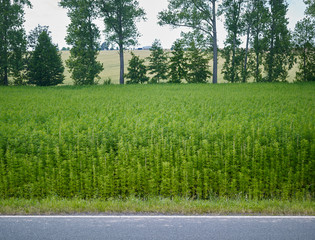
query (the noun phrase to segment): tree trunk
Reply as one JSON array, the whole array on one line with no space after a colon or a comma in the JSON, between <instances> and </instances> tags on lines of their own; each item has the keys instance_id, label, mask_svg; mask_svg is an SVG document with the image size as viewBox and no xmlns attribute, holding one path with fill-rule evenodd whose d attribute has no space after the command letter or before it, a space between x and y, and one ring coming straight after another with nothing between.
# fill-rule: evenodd
<instances>
[{"instance_id":1,"label":"tree trunk","mask_svg":"<svg viewBox=\"0 0 315 240\"><path fill-rule=\"evenodd\" d=\"M259 34L260 30L258 29L256 29L256 45L257 43L256 50L256 66L255 77L256 75L255 79L257 83L257 80L259 80L259 65L260 67L259 59L260 47L259 38Z\"/></svg>"},{"instance_id":2,"label":"tree trunk","mask_svg":"<svg viewBox=\"0 0 315 240\"><path fill-rule=\"evenodd\" d=\"M217 82L217 67L218 55L217 42L217 38L216 21L216 8L215 6L216 0L212 0L212 4L213 22L212 20L213 24L213 84L216 84Z\"/></svg>"},{"instance_id":3,"label":"tree trunk","mask_svg":"<svg viewBox=\"0 0 315 240\"><path fill-rule=\"evenodd\" d=\"M244 83L248 80L246 79L247 77L247 60L248 56L249 42L250 30L251 28L250 23L247 29L246 45L245 52L244 66L243 73L243 78L242 82Z\"/></svg>"},{"instance_id":4,"label":"tree trunk","mask_svg":"<svg viewBox=\"0 0 315 240\"><path fill-rule=\"evenodd\" d=\"M231 82L235 82L236 69L235 65L236 53L236 47L237 33L239 29L238 29L240 14L241 2L238 2L237 10L235 10L235 4L234 7L234 11L233 20L235 24L235 26L233 28L233 44L232 67L232 71Z\"/></svg>"},{"instance_id":5,"label":"tree trunk","mask_svg":"<svg viewBox=\"0 0 315 240\"><path fill-rule=\"evenodd\" d=\"M232 68L231 81L232 83L235 82L235 64L236 48L236 32L234 32L233 41L232 59Z\"/></svg>"},{"instance_id":6,"label":"tree trunk","mask_svg":"<svg viewBox=\"0 0 315 240\"><path fill-rule=\"evenodd\" d=\"M303 61L303 65L304 79L302 80L306 81L306 47L304 43L304 54L303 59L304 57Z\"/></svg>"},{"instance_id":7,"label":"tree trunk","mask_svg":"<svg viewBox=\"0 0 315 240\"><path fill-rule=\"evenodd\" d=\"M3 80L2 84L5 86L8 86L8 53L7 49L8 47L6 35L5 36L5 42L3 60L4 60L3 69L4 69L3 76Z\"/></svg>"},{"instance_id":8,"label":"tree trunk","mask_svg":"<svg viewBox=\"0 0 315 240\"><path fill-rule=\"evenodd\" d=\"M271 39L270 47L269 52L270 50L268 61L268 81L271 82L273 81L273 70L274 52L274 48L275 26L275 17L273 13L272 12L272 17L271 34L270 41ZM273 5L273 6L270 7L273 8L275 4L274 5L274 1L272 1ZM271 11L273 11L272 8Z\"/></svg>"},{"instance_id":9,"label":"tree trunk","mask_svg":"<svg viewBox=\"0 0 315 240\"><path fill-rule=\"evenodd\" d=\"M124 84L124 52L123 45L121 45L119 46L120 54L120 84Z\"/></svg>"},{"instance_id":10,"label":"tree trunk","mask_svg":"<svg viewBox=\"0 0 315 240\"><path fill-rule=\"evenodd\" d=\"M3 6L5 10L4 17L4 30L3 34L4 44L4 52L3 59L4 61L3 66L4 70L2 84L6 86L8 86L8 67L9 63L8 56L8 25L9 27L8 18L8 9L10 5L10 2L6 1L4 1Z\"/></svg>"},{"instance_id":11,"label":"tree trunk","mask_svg":"<svg viewBox=\"0 0 315 240\"><path fill-rule=\"evenodd\" d=\"M8 86L8 70L7 66L5 66L4 71L4 75L3 84L6 86Z\"/></svg>"},{"instance_id":12,"label":"tree trunk","mask_svg":"<svg viewBox=\"0 0 315 240\"><path fill-rule=\"evenodd\" d=\"M91 64L95 64L94 57L93 52L94 54L94 45L92 29L92 20L90 14L88 18L89 30L89 56L87 57L91 58L89 60ZM93 73L89 72L87 76L88 78L88 84L95 84L94 79L95 79L95 75Z\"/></svg>"},{"instance_id":13,"label":"tree trunk","mask_svg":"<svg viewBox=\"0 0 315 240\"><path fill-rule=\"evenodd\" d=\"M270 51L269 49L270 53L269 53L270 55L268 61L268 67L269 65L268 74L268 81L271 82L273 81L273 71L272 67L273 68L274 52L274 48L273 29L272 31L272 35L271 40Z\"/></svg>"},{"instance_id":14,"label":"tree trunk","mask_svg":"<svg viewBox=\"0 0 315 240\"><path fill-rule=\"evenodd\" d=\"M259 64L260 66L259 59L259 52L257 52L256 55L256 82L259 78Z\"/></svg>"},{"instance_id":15,"label":"tree trunk","mask_svg":"<svg viewBox=\"0 0 315 240\"><path fill-rule=\"evenodd\" d=\"M118 43L119 47L120 61L120 84L124 85L124 49L123 44L124 46L123 35L123 31L122 14L121 16L123 7L121 4L122 4L122 1L120 1L120 7L119 7L121 11L118 14L118 33L119 41Z\"/></svg>"}]
</instances>

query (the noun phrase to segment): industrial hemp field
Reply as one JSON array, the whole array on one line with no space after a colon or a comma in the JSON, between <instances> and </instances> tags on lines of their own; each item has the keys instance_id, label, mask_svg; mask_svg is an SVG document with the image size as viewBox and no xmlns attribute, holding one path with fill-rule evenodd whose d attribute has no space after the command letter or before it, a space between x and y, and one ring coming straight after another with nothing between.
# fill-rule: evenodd
<instances>
[{"instance_id":1,"label":"industrial hemp field","mask_svg":"<svg viewBox=\"0 0 315 240\"><path fill-rule=\"evenodd\" d=\"M298 84L279 84L230 84L212 85L208 84L192 85L187 84L177 85L136 85L120 86L116 85L81 87L68 86L44 88L36 87L0 87L0 195L2 199L16 198L39 199L50 197L89 199L124 199L131 197L145 199L153 197L196 199L210 199L214 198L263 200L267 199L290 200L314 200L315 166L315 84L310 83Z\"/></svg>"}]
</instances>

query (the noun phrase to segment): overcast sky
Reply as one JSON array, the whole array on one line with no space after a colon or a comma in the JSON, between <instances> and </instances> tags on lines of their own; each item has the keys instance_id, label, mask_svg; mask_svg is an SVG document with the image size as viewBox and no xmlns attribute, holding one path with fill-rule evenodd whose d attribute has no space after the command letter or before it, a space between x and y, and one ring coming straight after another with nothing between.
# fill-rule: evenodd
<instances>
[{"instance_id":1,"label":"overcast sky","mask_svg":"<svg viewBox=\"0 0 315 240\"><path fill-rule=\"evenodd\" d=\"M67 15L67 10L64 9L58 6L59 0L31 0L33 7L32 9L25 9L25 26L27 33L39 24L43 26L49 26L54 43L58 44L59 48L67 46L64 39L66 35L66 28L70 21ZM173 42L180 37L181 29L173 29L168 26L160 27L157 23L157 14L162 10L167 8L168 0L138 0L141 6L147 14L147 21L138 23L138 29L142 35L139 39L139 46L144 46L151 45L154 39L160 39L164 48L170 48ZM289 28L293 30L296 22L304 17L305 6L302 0L288 0L289 6L288 16L290 23ZM219 47L223 47L223 43L226 34L223 25L222 21L218 20L218 37ZM104 28L101 20L96 22L102 31ZM104 36L102 35L100 42L104 42Z\"/></svg>"}]
</instances>

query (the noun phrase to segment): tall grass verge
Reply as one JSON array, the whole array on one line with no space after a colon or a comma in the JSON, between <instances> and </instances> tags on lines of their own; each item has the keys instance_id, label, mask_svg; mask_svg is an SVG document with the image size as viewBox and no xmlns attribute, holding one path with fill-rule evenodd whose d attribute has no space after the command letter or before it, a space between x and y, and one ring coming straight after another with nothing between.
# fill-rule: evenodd
<instances>
[{"instance_id":1,"label":"tall grass verge","mask_svg":"<svg viewBox=\"0 0 315 240\"><path fill-rule=\"evenodd\" d=\"M152 198L145 200L133 197L124 200L118 199L112 199L105 201L98 199L85 200L81 199L66 199L56 198L34 199L0 199L0 214L15 215L19 215L58 214L138 214L158 214L201 215L315 215L315 203L312 201L290 201L268 200L255 201L251 200L234 200L214 199L210 201L202 200L189 200L181 198L170 199L168 198Z\"/></svg>"}]
</instances>

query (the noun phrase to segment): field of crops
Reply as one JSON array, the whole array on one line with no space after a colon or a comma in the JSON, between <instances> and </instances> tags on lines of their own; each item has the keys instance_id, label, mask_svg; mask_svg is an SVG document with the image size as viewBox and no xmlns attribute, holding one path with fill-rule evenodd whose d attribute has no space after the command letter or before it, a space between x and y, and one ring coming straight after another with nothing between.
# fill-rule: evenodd
<instances>
[{"instance_id":1,"label":"field of crops","mask_svg":"<svg viewBox=\"0 0 315 240\"><path fill-rule=\"evenodd\" d=\"M70 86L46 88L32 87L0 87L0 197L5 198L16 197L31 198L58 197L99 198L104 199L134 196L144 198L157 196L168 197L178 196L193 199L211 199L211 197L253 199L314 199L315 165L315 84L271 84L171 85L166 84L125 86L112 85L106 86L76 87Z\"/></svg>"}]
</instances>

